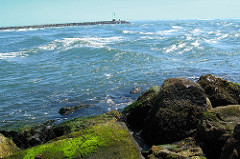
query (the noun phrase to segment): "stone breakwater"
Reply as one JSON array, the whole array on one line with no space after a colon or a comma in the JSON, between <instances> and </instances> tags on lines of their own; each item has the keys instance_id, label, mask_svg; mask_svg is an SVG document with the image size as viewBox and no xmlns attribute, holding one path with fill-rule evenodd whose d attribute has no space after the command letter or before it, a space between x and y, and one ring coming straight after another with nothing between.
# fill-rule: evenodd
<instances>
[{"instance_id":1,"label":"stone breakwater","mask_svg":"<svg viewBox=\"0 0 240 159\"><path fill-rule=\"evenodd\" d=\"M96 25L111 24L130 24L130 22L124 21L99 21L97 22L90 22L76 23L72 23L56 24L52 24L40 25L24 26L8 27L0 27L0 30L4 30L19 29L23 29L38 28L56 27L60 27L73 26L77 26L92 25Z\"/></svg>"}]
</instances>

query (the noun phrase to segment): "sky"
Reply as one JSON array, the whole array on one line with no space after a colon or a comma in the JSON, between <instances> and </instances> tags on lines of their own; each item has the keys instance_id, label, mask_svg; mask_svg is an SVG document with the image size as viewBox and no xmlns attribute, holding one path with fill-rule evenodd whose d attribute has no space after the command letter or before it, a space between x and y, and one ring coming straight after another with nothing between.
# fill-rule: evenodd
<instances>
[{"instance_id":1,"label":"sky","mask_svg":"<svg viewBox=\"0 0 240 159\"><path fill-rule=\"evenodd\" d=\"M102 21L111 20L113 11L116 13L116 19L131 21L146 20L161 20L184 19L240 19L240 0L0 0L0 27L9 26L21 26L28 25L49 24L64 23L79 22Z\"/></svg>"}]
</instances>

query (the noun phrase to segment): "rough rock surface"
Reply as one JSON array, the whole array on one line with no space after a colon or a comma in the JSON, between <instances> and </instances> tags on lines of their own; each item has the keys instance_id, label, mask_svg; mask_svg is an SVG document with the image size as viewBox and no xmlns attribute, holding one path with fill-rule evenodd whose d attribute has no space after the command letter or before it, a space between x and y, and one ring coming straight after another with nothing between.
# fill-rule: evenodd
<instances>
[{"instance_id":1,"label":"rough rock surface","mask_svg":"<svg viewBox=\"0 0 240 159\"><path fill-rule=\"evenodd\" d=\"M0 158L3 158L13 154L14 153L20 150L11 139L7 138L1 134L0 135Z\"/></svg>"},{"instance_id":2,"label":"rough rock surface","mask_svg":"<svg viewBox=\"0 0 240 159\"><path fill-rule=\"evenodd\" d=\"M89 158L93 159L106 158L115 158L120 159L124 158L129 159L142 158L138 147L133 139L130 134L125 124L113 120L106 123L97 125L90 127L56 138L45 144L30 148L20 152L16 153L8 158L12 159L21 158L50 158L48 159L55 158L61 159L68 158Z\"/></svg>"},{"instance_id":3,"label":"rough rock surface","mask_svg":"<svg viewBox=\"0 0 240 159\"><path fill-rule=\"evenodd\" d=\"M235 140L229 139L231 138L234 131L234 127L237 130L235 127L240 120L240 106L238 105L231 105L227 106L217 107L204 113L202 121L199 125L196 132L196 138L198 142L198 143L202 148L204 152L207 156L207 158L211 159L215 159L220 158L222 153L222 156L229 156L229 147L235 146L232 142L237 139L233 139Z\"/></svg>"},{"instance_id":4,"label":"rough rock surface","mask_svg":"<svg viewBox=\"0 0 240 159\"><path fill-rule=\"evenodd\" d=\"M153 106L148 115L143 131L143 135L146 142L150 144L161 144L175 142L183 139L189 136L197 126L199 122L199 118L203 112L212 107L204 91L199 84L188 80L184 78L172 78L164 81L162 88Z\"/></svg>"},{"instance_id":5,"label":"rough rock surface","mask_svg":"<svg viewBox=\"0 0 240 159\"><path fill-rule=\"evenodd\" d=\"M221 78L216 77L210 74L205 75L201 76L198 82L202 87L205 91L209 98L211 102L213 107L228 105L233 104L238 104L240 101L239 94L240 96L240 85L232 82L230 82Z\"/></svg>"},{"instance_id":6,"label":"rough rock surface","mask_svg":"<svg viewBox=\"0 0 240 159\"><path fill-rule=\"evenodd\" d=\"M137 101L126 107L122 112L125 118L128 125L131 129L142 129L144 124L144 121L148 114L148 112L153 106L155 99L162 88L159 86L153 86L140 96Z\"/></svg>"},{"instance_id":7,"label":"rough rock surface","mask_svg":"<svg viewBox=\"0 0 240 159\"><path fill-rule=\"evenodd\" d=\"M181 159L192 158L196 159L198 158L205 159L202 149L198 146L197 147L196 142L193 138L189 137L181 141L170 144L160 145L157 146L155 145L152 146L149 153L151 153L145 158L150 159L167 159L165 158L174 159Z\"/></svg>"}]
</instances>

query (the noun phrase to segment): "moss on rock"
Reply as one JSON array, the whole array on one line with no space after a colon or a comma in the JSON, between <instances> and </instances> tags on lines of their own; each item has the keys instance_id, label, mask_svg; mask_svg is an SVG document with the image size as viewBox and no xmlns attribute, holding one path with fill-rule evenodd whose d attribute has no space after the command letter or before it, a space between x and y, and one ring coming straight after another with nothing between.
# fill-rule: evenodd
<instances>
[{"instance_id":1,"label":"moss on rock","mask_svg":"<svg viewBox=\"0 0 240 159\"><path fill-rule=\"evenodd\" d=\"M7 138L1 134L0 135L0 158L3 158L8 156L20 150L11 139Z\"/></svg>"},{"instance_id":2,"label":"moss on rock","mask_svg":"<svg viewBox=\"0 0 240 159\"><path fill-rule=\"evenodd\" d=\"M35 157L46 158L50 159L54 158L62 159L67 158L121 158L132 159L139 158L140 154L137 146L133 141L131 136L127 130L126 131L126 127L123 123L113 122L115 121L90 127L86 129L75 132L69 134L55 139L45 144L34 147L20 152L13 155L8 158L11 159L20 158L34 159Z\"/></svg>"},{"instance_id":3,"label":"moss on rock","mask_svg":"<svg viewBox=\"0 0 240 159\"><path fill-rule=\"evenodd\" d=\"M125 108L122 112L124 116L125 116L129 127L133 129L142 129L144 124L144 121L147 116L148 112L153 106L155 99L160 91L162 87L158 86L154 86L150 88L138 98L138 100L133 103Z\"/></svg>"},{"instance_id":4,"label":"moss on rock","mask_svg":"<svg viewBox=\"0 0 240 159\"><path fill-rule=\"evenodd\" d=\"M117 111L112 111L107 113L95 116L89 116L81 117L70 120L67 121L57 125L53 127L53 132L57 135L55 136L60 136L76 131L83 129L85 129L92 126L108 122L110 121L119 119L121 116L121 114Z\"/></svg>"}]
</instances>

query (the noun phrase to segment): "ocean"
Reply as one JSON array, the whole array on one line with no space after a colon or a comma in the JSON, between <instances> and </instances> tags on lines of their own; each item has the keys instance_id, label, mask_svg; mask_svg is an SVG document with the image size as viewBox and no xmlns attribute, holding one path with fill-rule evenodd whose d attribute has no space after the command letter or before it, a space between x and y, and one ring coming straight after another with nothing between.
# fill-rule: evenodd
<instances>
[{"instance_id":1,"label":"ocean","mask_svg":"<svg viewBox=\"0 0 240 159\"><path fill-rule=\"evenodd\" d=\"M88 115L96 115L112 110L121 110L136 100L139 94L130 94L130 91L137 86L141 87L143 91L154 85L161 85L165 79L175 77L184 77L193 81L197 81L202 74L212 74L234 82L240 83L240 20L170 20L168 21L137 21L126 24L81 26L52 28L24 29L0 31L0 125L1 129L12 129L21 127L25 125L50 120L56 120L56 124L72 118ZM77 106L83 104L91 104L88 108L81 109L69 115L60 115L58 112L61 107Z\"/></svg>"}]
</instances>

